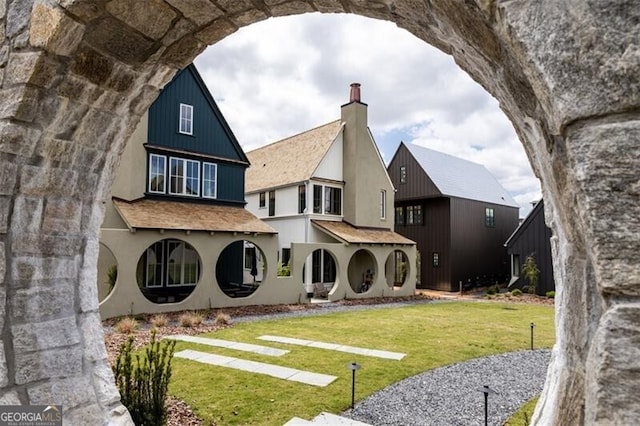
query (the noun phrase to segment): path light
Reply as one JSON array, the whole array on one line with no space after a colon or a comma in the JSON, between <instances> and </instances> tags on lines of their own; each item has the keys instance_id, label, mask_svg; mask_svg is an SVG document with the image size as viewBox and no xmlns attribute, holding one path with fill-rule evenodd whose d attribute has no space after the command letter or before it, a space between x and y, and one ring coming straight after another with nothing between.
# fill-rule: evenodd
<instances>
[{"instance_id":1,"label":"path light","mask_svg":"<svg viewBox=\"0 0 640 426\"><path fill-rule=\"evenodd\" d=\"M355 397L355 374L357 369L358 371L361 367L361 365L360 365L355 362L350 362L352 363L347 364L347 366L352 372L352 396L351 407L352 411L354 409Z\"/></svg>"},{"instance_id":2,"label":"path light","mask_svg":"<svg viewBox=\"0 0 640 426\"><path fill-rule=\"evenodd\" d=\"M497 392L491 389L486 385L485 384L482 388L478 390L484 393L484 408L485 426L488 426L488 395L491 394L497 394Z\"/></svg>"},{"instance_id":3,"label":"path light","mask_svg":"<svg viewBox=\"0 0 640 426\"><path fill-rule=\"evenodd\" d=\"M533 346L534 346L533 342L534 338L534 327L536 325L532 322L530 323L531 335L531 350L533 350Z\"/></svg>"}]
</instances>

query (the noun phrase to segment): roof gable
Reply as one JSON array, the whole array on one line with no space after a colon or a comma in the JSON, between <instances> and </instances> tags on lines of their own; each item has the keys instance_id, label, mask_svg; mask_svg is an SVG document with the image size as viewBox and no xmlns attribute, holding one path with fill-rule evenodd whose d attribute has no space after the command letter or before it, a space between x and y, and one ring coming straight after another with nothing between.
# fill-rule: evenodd
<instances>
[{"instance_id":1,"label":"roof gable","mask_svg":"<svg viewBox=\"0 0 640 426\"><path fill-rule=\"evenodd\" d=\"M210 155L248 163L248 159L194 65L190 64L176 75L171 82L164 87L158 98L151 106L149 110L148 144ZM193 135L186 135L178 132L179 108L181 103L193 106Z\"/></svg>"},{"instance_id":2,"label":"roof gable","mask_svg":"<svg viewBox=\"0 0 640 426\"><path fill-rule=\"evenodd\" d=\"M479 201L519 208L518 204L512 197L500 184L494 176L482 165L443 153L412 144L403 144L438 189L442 195Z\"/></svg>"},{"instance_id":3,"label":"roof gable","mask_svg":"<svg viewBox=\"0 0 640 426\"><path fill-rule=\"evenodd\" d=\"M533 208L522 222L511 235L504 244L506 247L510 246L515 243L518 239L522 237L524 233L528 230L532 223L537 220L542 215L541 221L544 222L544 203L541 199Z\"/></svg>"},{"instance_id":4,"label":"roof gable","mask_svg":"<svg viewBox=\"0 0 640 426\"><path fill-rule=\"evenodd\" d=\"M257 149L246 154L252 166L247 169L245 192L249 193L306 181L310 179L329 149L336 139L342 127L340 120L332 122Z\"/></svg>"}]
</instances>

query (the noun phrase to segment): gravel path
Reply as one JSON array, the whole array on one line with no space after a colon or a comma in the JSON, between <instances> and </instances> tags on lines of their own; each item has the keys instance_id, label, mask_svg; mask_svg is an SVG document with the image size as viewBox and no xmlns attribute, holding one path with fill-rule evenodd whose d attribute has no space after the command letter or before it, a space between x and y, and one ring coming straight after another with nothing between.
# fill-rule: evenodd
<instances>
[{"instance_id":1,"label":"gravel path","mask_svg":"<svg viewBox=\"0 0 640 426\"><path fill-rule=\"evenodd\" d=\"M488 425L502 425L521 405L541 392L546 378L546 371L550 356L550 350L535 350L510 353L475 359L429 371L404 380L382 390L356 405L353 411L349 410L341 415L373 425L388 425L471 426L484 424L484 395L481 390L486 385L498 393L488 396Z\"/></svg>"}]
</instances>

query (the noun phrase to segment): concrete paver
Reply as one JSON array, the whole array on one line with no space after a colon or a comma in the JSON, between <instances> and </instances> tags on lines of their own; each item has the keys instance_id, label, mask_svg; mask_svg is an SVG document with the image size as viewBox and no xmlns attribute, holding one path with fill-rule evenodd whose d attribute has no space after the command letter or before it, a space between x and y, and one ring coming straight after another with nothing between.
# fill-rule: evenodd
<instances>
[{"instance_id":1,"label":"concrete paver","mask_svg":"<svg viewBox=\"0 0 640 426\"><path fill-rule=\"evenodd\" d=\"M324 387L333 382L337 377L335 376L305 371L292 368L236 358L212 354L191 350L184 350L174 354L174 357L188 359L194 361L212 365L225 367L253 373L262 374L281 379L289 380L320 387Z\"/></svg>"},{"instance_id":2,"label":"concrete paver","mask_svg":"<svg viewBox=\"0 0 640 426\"><path fill-rule=\"evenodd\" d=\"M259 339L267 341L311 347L338 351L366 356L396 360L401 360L407 355L403 353L357 347L324 342L318 342L309 340L271 335L264 335L257 337Z\"/></svg>"},{"instance_id":3,"label":"concrete paver","mask_svg":"<svg viewBox=\"0 0 640 426\"><path fill-rule=\"evenodd\" d=\"M270 356L281 356L290 352L290 351L258 345L219 339L208 338L186 335L171 335L164 338L170 339L206 345L210 346L230 349Z\"/></svg>"}]
</instances>

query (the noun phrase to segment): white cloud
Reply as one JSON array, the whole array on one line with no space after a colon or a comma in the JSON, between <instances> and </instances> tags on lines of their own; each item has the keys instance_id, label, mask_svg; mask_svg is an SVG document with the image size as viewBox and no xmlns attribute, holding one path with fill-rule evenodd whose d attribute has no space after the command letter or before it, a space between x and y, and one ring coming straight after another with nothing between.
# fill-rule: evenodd
<instances>
[{"instance_id":1,"label":"white cloud","mask_svg":"<svg viewBox=\"0 0 640 426\"><path fill-rule=\"evenodd\" d=\"M451 58L391 23L350 15L307 14L266 20L244 28L208 49L196 59L196 64L220 108L243 147L246 151L339 118L339 106L348 101L350 82L362 83L362 100L369 105L369 124L385 159L389 161L400 138L485 165L522 206L528 212L529 202L540 197L540 186L510 123L494 99L457 66Z\"/></svg>"}]
</instances>

